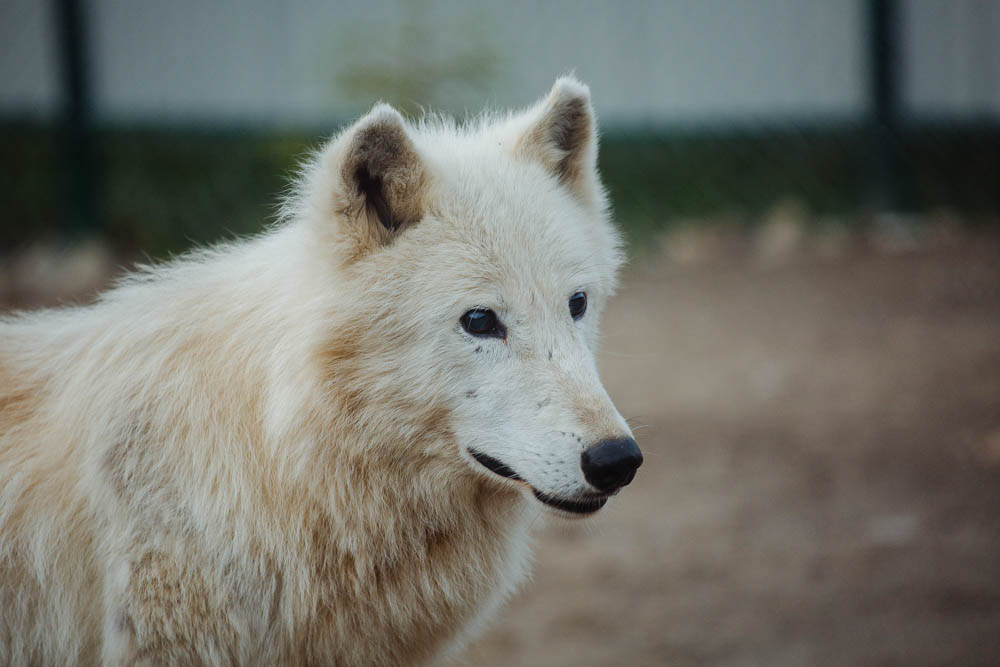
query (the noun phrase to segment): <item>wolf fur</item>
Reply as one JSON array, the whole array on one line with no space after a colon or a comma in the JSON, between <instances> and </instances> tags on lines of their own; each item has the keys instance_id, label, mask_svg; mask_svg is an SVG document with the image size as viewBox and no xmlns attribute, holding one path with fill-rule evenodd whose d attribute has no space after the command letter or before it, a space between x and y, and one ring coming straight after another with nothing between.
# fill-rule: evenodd
<instances>
[{"instance_id":1,"label":"wolf fur","mask_svg":"<svg viewBox=\"0 0 1000 667\"><path fill-rule=\"evenodd\" d=\"M622 253L596 169L597 136L588 89L572 78L561 78L546 98L522 113L485 116L460 128L438 117L411 124L382 104L326 144L305 169L278 225L256 238L203 250L128 277L93 305L10 316L0 321L0 664L257 664L410 665L453 654L527 574L527 522L543 508L532 492L568 497L588 490L579 468L580 453L589 443L630 434L599 382L594 362L598 315L612 290ZM492 308L504 322L507 337L477 338L461 329L462 314L475 307ZM469 456L471 447L517 470L516 478L502 478ZM589 309L577 322L566 312L566 298L585 290Z\"/></svg>"}]
</instances>

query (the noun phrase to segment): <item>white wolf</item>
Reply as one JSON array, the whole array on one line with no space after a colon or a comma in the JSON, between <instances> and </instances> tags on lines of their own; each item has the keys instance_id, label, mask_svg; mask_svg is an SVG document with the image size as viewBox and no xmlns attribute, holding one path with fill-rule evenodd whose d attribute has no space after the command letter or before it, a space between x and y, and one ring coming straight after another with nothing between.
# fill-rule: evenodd
<instances>
[{"instance_id":1,"label":"white wolf","mask_svg":"<svg viewBox=\"0 0 1000 667\"><path fill-rule=\"evenodd\" d=\"M587 88L572 78L561 78L546 98L523 113L483 118L460 129L441 119L412 124L382 104L330 141L307 168L279 226L254 239L202 251L127 279L92 306L13 316L0 322L0 664L244 664L407 665L433 660L461 645L525 574L527 518L540 502L564 515L593 513L632 478L642 459L628 428L602 387L593 361L599 315L612 290L622 253L596 169L597 133Z\"/></svg>"}]
</instances>

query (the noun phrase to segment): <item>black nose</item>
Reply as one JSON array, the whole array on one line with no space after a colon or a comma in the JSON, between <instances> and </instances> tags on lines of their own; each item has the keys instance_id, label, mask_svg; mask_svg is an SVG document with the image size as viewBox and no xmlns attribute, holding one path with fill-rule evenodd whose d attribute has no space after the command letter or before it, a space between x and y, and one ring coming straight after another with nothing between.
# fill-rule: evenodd
<instances>
[{"instance_id":1,"label":"black nose","mask_svg":"<svg viewBox=\"0 0 1000 667\"><path fill-rule=\"evenodd\" d=\"M636 471L643 461L641 452L632 437L603 441L583 452L581 456L581 466L586 480L600 491L610 493L630 483L634 477Z\"/></svg>"}]
</instances>

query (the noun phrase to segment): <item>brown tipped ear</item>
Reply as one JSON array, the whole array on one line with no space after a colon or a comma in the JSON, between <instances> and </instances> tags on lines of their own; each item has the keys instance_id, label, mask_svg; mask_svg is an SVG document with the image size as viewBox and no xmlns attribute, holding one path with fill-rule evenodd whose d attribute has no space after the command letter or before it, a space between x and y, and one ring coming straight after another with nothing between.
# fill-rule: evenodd
<instances>
[{"instance_id":1,"label":"brown tipped ear","mask_svg":"<svg viewBox=\"0 0 1000 667\"><path fill-rule=\"evenodd\" d=\"M589 87L570 76L563 76L556 81L548 96L526 114L527 125L515 144L515 153L518 157L540 163L578 197L591 204L596 204L601 195L596 168L597 148L596 122L590 99Z\"/></svg>"},{"instance_id":2,"label":"brown tipped ear","mask_svg":"<svg viewBox=\"0 0 1000 667\"><path fill-rule=\"evenodd\" d=\"M340 211L345 217L355 219L362 228L354 230L370 242L385 243L399 230L420 220L424 213L424 194L426 182L425 166L407 132L403 118L395 109L385 104L379 104L348 131L340 142L339 173L342 186L337 194L341 204Z\"/></svg>"}]
</instances>

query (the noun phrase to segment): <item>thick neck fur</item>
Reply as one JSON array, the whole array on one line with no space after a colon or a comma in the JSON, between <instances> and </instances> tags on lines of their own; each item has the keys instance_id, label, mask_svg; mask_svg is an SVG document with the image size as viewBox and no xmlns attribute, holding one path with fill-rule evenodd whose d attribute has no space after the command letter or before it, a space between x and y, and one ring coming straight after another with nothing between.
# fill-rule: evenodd
<instances>
[{"instance_id":1,"label":"thick neck fur","mask_svg":"<svg viewBox=\"0 0 1000 667\"><path fill-rule=\"evenodd\" d=\"M5 345L0 371L18 379L0 390L0 404L30 390L33 404L3 419L45 420L43 441L24 483L2 488L0 530L16 534L17 505L43 502L52 506L53 532L67 531L54 543L25 532L0 547L1 555L26 555L51 577L74 576L52 565L71 549L104 593L103 647L96 639L73 649L82 660L98 650L106 661L146 655L188 661L224 656L244 663L398 664L435 655L462 625L510 592L525 565L517 538L525 529L525 504L520 495L483 479L458 457L443 455L453 445L446 405L411 405L406 395L383 391L377 400L400 402L400 410L373 409L372 380L358 377L370 349L360 348L356 322L332 305L340 296L320 263L312 264L308 227L294 223L247 244L182 261L120 286L90 310L16 320L0 327ZM94 537L70 530L75 512L90 512L114 537L95 554ZM58 622L87 624L94 598L63 601ZM10 465L21 423L0 427L0 467ZM169 611L174 604L198 610L197 631ZM202 637L202 644L167 646L169 636ZM32 655L42 661L65 654L40 647ZM162 301L158 290L169 290L171 301ZM377 415L402 414L396 422Z\"/></svg>"}]
</instances>

